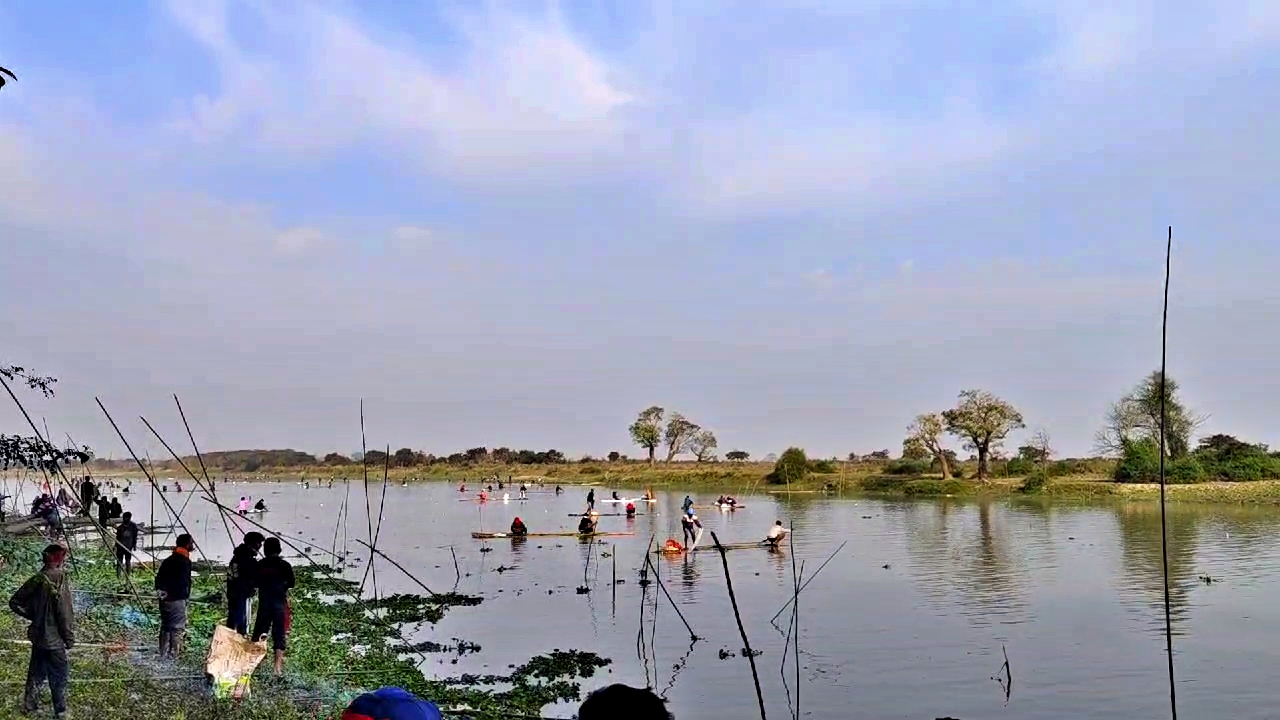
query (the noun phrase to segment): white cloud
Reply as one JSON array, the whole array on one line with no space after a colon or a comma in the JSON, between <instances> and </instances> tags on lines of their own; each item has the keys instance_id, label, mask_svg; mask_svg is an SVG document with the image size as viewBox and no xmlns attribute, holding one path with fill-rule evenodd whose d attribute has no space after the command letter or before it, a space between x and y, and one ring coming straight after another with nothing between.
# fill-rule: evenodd
<instances>
[{"instance_id":1,"label":"white cloud","mask_svg":"<svg viewBox=\"0 0 1280 720\"><path fill-rule=\"evenodd\" d=\"M553 14L534 19L493 11L489 15L467 17L459 28L467 47L459 66L439 66L413 50L407 38L375 33L352 18L312 4L297 4L288 12L257 12L240 3L208 5L196 12L188 3L171 2L175 20L216 59L222 82L218 95L193 98L173 125L193 137L208 141L242 139L274 150L303 155L365 144L403 151L433 170L492 181L491 173L516 170L531 161L573 166L583 164L592 153L619 151L624 127L619 113L635 99L616 86L611 67L588 50ZM230 13L241 23L251 23L272 35L272 56L262 56L240 46L226 30Z\"/></svg>"}]
</instances>

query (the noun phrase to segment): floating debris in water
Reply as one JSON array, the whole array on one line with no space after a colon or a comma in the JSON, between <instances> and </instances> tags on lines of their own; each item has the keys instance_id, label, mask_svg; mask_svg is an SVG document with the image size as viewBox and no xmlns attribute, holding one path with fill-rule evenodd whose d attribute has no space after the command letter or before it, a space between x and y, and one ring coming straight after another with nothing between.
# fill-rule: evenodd
<instances>
[{"instance_id":1,"label":"floating debris in water","mask_svg":"<svg viewBox=\"0 0 1280 720\"><path fill-rule=\"evenodd\" d=\"M886 570L891 568L891 566L889 563L885 563L887 564L882 565L882 569L886 569Z\"/></svg>"},{"instance_id":2,"label":"floating debris in water","mask_svg":"<svg viewBox=\"0 0 1280 720\"><path fill-rule=\"evenodd\" d=\"M1206 574L1199 576L1199 580L1204 584L1209 585L1216 581L1216 579Z\"/></svg>"}]
</instances>

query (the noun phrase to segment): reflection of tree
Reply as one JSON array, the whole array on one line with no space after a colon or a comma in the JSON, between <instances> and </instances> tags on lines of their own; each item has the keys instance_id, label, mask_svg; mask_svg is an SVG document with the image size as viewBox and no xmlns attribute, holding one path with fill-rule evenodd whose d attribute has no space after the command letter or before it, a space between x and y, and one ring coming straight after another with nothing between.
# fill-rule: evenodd
<instances>
[{"instance_id":1,"label":"reflection of tree","mask_svg":"<svg viewBox=\"0 0 1280 720\"><path fill-rule=\"evenodd\" d=\"M1116 514L1125 576L1121 581L1122 592L1140 594L1144 612L1149 608L1159 611L1152 615L1154 625L1163 633L1164 585L1164 562L1162 556L1161 521L1159 504L1127 504L1119 507ZM1195 574L1196 548L1203 510L1173 506L1166 508L1171 617L1176 626L1187 614L1189 591L1196 581Z\"/></svg>"},{"instance_id":2,"label":"reflection of tree","mask_svg":"<svg viewBox=\"0 0 1280 720\"><path fill-rule=\"evenodd\" d=\"M959 505L945 501L937 503L913 503L903 508L903 519L907 532L907 546L913 573L923 593L945 609L959 604L961 613L979 626L1022 621L1026 605L1024 579L1021 570L1025 565L1012 551L1009 532L1002 521L1001 512L993 510L989 502Z\"/></svg>"}]
</instances>

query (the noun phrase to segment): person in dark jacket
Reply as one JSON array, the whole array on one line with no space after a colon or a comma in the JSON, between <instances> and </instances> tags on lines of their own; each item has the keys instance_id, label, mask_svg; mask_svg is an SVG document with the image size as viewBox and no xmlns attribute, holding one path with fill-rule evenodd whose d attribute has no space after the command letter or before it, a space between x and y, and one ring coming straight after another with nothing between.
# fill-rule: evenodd
<instances>
[{"instance_id":1,"label":"person in dark jacket","mask_svg":"<svg viewBox=\"0 0 1280 720\"><path fill-rule=\"evenodd\" d=\"M665 705L665 701L659 697L651 690L631 687L621 684L615 684L591 693L579 708L578 716L579 720L604 720L623 717L632 718L636 720L674 720Z\"/></svg>"},{"instance_id":2,"label":"person in dark jacket","mask_svg":"<svg viewBox=\"0 0 1280 720\"><path fill-rule=\"evenodd\" d=\"M104 527L107 525L110 518L110 504L107 498L102 496L98 496L95 501L98 506L98 524Z\"/></svg>"},{"instance_id":3,"label":"person in dark jacket","mask_svg":"<svg viewBox=\"0 0 1280 720\"><path fill-rule=\"evenodd\" d=\"M122 506L118 498L113 497L110 502L109 509L109 519L122 518L123 512Z\"/></svg>"},{"instance_id":4,"label":"person in dark jacket","mask_svg":"<svg viewBox=\"0 0 1280 720\"><path fill-rule=\"evenodd\" d=\"M92 509L92 505L96 496L95 487L90 477L86 474L80 486L81 513L87 517L91 515Z\"/></svg>"},{"instance_id":5,"label":"person in dark jacket","mask_svg":"<svg viewBox=\"0 0 1280 720\"><path fill-rule=\"evenodd\" d=\"M249 607L250 600L256 593L258 554L264 543L263 535L255 531L244 534L243 543L235 548L227 572L226 592L228 601L228 627L242 635L248 635Z\"/></svg>"},{"instance_id":6,"label":"person in dark jacket","mask_svg":"<svg viewBox=\"0 0 1280 720\"><path fill-rule=\"evenodd\" d=\"M190 596L192 569L190 553L196 547L192 537L185 533L178 536L173 553L162 562L156 573L155 586L159 599L161 627L159 641L159 654L161 658L175 658L180 654L187 621L187 602Z\"/></svg>"},{"instance_id":7,"label":"person in dark jacket","mask_svg":"<svg viewBox=\"0 0 1280 720\"><path fill-rule=\"evenodd\" d=\"M253 641L259 641L270 631L274 652L274 672L276 677L282 676L289 608L287 592L295 586L293 567L281 557L281 543L278 537L270 537L264 543L264 559L258 563L256 584L259 591L259 607L253 630Z\"/></svg>"},{"instance_id":8,"label":"person in dark jacket","mask_svg":"<svg viewBox=\"0 0 1280 720\"><path fill-rule=\"evenodd\" d=\"M31 623L26 634L32 648L23 701L23 710L31 715L38 712L38 694L45 681L49 683L56 718L64 718L66 713L66 691L68 679L68 664L67 651L74 646L74 616L71 587L64 573L63 565L67 552L63 546L51 545L43 551L43 566L40 572L28 579L10 599L9 606L12 611Z\"/></svg>"},{"instance_id":9,"label":"person in dark jacket","mask_svg":"<svg viewBox=\"0 0 1280 720\"><path fill-rule=\"evenodd\" d=\"M117 579L128 577L131 571L132 554L136 547L139 530L137 525L132 520L132 513L125 512L117 529L115 550Z\"/></svg>"}]
</instances>

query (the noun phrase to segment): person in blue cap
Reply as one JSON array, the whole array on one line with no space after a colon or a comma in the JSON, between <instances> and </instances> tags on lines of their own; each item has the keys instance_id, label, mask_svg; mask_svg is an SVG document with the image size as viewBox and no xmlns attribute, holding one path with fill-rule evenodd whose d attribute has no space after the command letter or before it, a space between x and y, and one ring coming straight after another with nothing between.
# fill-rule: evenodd
<instances>
[{"instance_id":1,"label":"person in blue cap","mask_svg":"<svg viewBox=\"0 0 1280 720\"><path fill-rule=\"evenodd\" d=\"M442 720L442 714L435 704L420 698L400 687L384 687L372 692L363 694L352 701L342 715L340 720Z\"/></svg>"}]
</instances>

